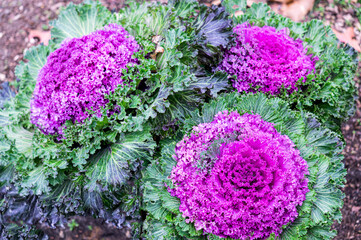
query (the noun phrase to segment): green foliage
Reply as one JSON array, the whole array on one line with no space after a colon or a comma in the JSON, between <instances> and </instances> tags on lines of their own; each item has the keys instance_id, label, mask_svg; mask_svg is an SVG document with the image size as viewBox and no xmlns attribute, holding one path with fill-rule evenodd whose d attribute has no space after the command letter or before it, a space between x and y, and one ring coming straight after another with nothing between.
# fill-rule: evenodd
<instances>
[{"instance_id":1,"label":"green foliage","mask_svg":"<svg viewBox=\"0 0 361 240\"><path fill-rule=\"evenodd\" d=\"M2 108L4 107L4 103L6 102L13 97L14 97L15 94L13 90L9 87L9 83L7 82L1 84L0 101L0 108Z\"/></svg>"},{"instance_id":2,"label":"green foliage","mask_svg":"<svg viewBox=\"0 0 361 240\"><path fill-rule=\"evenodd\" d=\"M107 147L105 147L100 150L94 155L87 160L86 172L85 173L90 180L87 187L92 190L100 183L104 188L116 188L126 184L131 171L136 171L140 163L136 160L140 159L142 161L149 161L152 152L155 146L149 131L145 131L143 132L136 132L126 135L118 141Z\"/></svg>"},{"instance_id":3,"label":"green foliage","mask_svg":"<svg viewBox=\"0 0 361 240\"><path fill-rule=\"evenodd\" d=\"M308 53L318 57L319 59L316 64L316 75L310 74L305 83L300 82L301 89L290 94L284 93L279 96L291 104L293 108L302 109L308 111L317 115L318 120L334 131L340 132L341 123L345 121L354 114L355 108L356 91L353 79L354 78L357 65L356 52L348 46L343 46L339 47L339 42L329 26L323 25L321 21L315 20L308 22L300 23L296 23L289 19L280 15L276 14L265 4L253 4L250 8L246 8L245 1L241 0L235 1L223 1L227 10L232 14L237 10L241 10L245 13L233 18L234 24L248 22L253 25L262 26L271 26L277 29L289 28L290 36L296 39L302 39L304 46L308 49Z\"/></svg>"},{"instance_id":4,"label":"green foliage","mask_svg":"<svg viewBox=\"0 0 361 240\"><path fill-rule=\"evenodd\" d=\"M259 114L264 120L274 123L275 128L282 134L288 136L294 142L302 157L307 161L310 174L308 175L310 192L306 195L306 199L303 204L298 210L299 216L293 223L286 225L279 239L330 239L335 236L335 231L329 229L335 220L340 221L343 194L340 189L343 185L346 172L342 163L342 143L335 133L322 126L316 119L313 114L291 110L289 104L278 98L269 99L263 94L253 94L241 95L237 93L232 93L221 96L207 104L199 111L192 112L190 117L185 120L185 126L175 137L160 143L161 148L152 162L144 172L144 210L149 212L144 226L146 238L153 239L157 234L165 239L220 239L219 237L207 234L203 235L203 231L195 231L193 223L187 223L179 210L179 200L168 193L167 188L172 186L172 182L168 177L176 163L172 156L175 152L175 144L181 140L183 134L187 134L198 124L212 121L216 113L223 110L236 111L240 113L250 113ZM268 240L275 239L273 235Z\"/></svg>"},{"instance_id":5,"label":"green foliage","mask_svg":"<svg viewBox=\"0 0 361 240\"><path fill-rule=\"evenodd\" d=\"M62 11L57 20L51 22L51 26L53 26L51 33L52 38L55 42L60 44L64 39L69 38L78 38L88 34L102 28L108 21L112 16L108 10L98 2L85 1L83 5L75 5L71 3Z\"/></svg>"},{"instance_id":6,"label":"green foliage","mask_svg":"<svg viewBox=\"0 0 361 240\"><path fill-rule=\"evenodd\" d=\"M74 220L76 219L72 219L72 221L68 223L68 228L69 226L70 231L72 231L77 227L79 227L79 224Z\"/></svg>"},{"instance_id":7,"label":"green foliage","mask_svg":"<svg viewBox=\"0 0 361 240\"><path fill-rule=\"evenodd\" d=\"M69 217L76 215L90 215L102 218L119 226L133 224L133 238L137 238L139 234L141 216L139 210L141 199L140 173L143 166L149 164L156 145L152 137L163 138L172 133L185 118L202 104L208 96L214 96L228 85L228 80L222 76L204 72L200 75L197 69L201 58L201 50L206 51L208 46L223 46L230 34L230 23L224 10L212 9L211 11L194 0L181 1L175 0L166 4L131 1L126 2L126 6L118 13L112 13L98 2L87 1L79 5L69 4L51 24L51 39L48 46L41 45L30 49L25 55L26 60L16 67L16 76L20 80L13 85L18 89L15 97L8 87L2 93L5 103L0 111L0 186L13 191L0 191L3 202L0 212L0 237L10 236L21 237L34 232L29 238L37 239L39 232L26 224L35 225L39 220L52 226L64 225ZM61 139L57 136L45 135L30 122L30 102L39 71L44 65L50 53L59 48L62 42L69 38L77 38L102 28L109 23L121 24L136 40L140 46L140 51L134 54L139 63L124 70L122 78L130 85L125 88L119 88L105 97L110 101L102 110L102 117L93 116L80 123L70 120L65 123L66 128ZM13 223L18 224L24 214L29 214L29 221L24 225L13 227ZM23 207L13 211L9 204L17 200ZM32 216L33 212L25 213L29 207L37 210L36 216ZM107 114L109 110L113 110L115 106L120 110L111 115ZM169 204L168 209L174 209L174 205ZM216 31L210 31L216 26ZM216 56L215 50L211 53Z\"/></svg>"},{"instance_id":8,"label":"green foliage","mask_svg":"<svg viewBox=\"0 0 361 240\"><path fill-rule=\"evenodd\" d=\"M324 29L319 22L296 24L282 17L272 14L265 5L255 5L246 11L244 2L224 1L225 8L200 6L196 0L173 0L164 5L157 3L131 1L118 13L111 13L98 2L87 1L79 5L71 4L61 12L58 19L52 22L52 38L47 46L41 45L30 49L25 55L26 60L17 66L16 75L19 81L13 84L17 91L17 95L6 85L0 96L0 239L40 239L45 235L34 228L39 221L52 227L66 225L69 218L76 215L89 215L105 219L118 227L133 226L133 239L139 239L142 235L149 239L219 239L215 236L205 236L202 231L197 231L192 223L185 222L179 210L179 200L169 194L165 185L172 186L168 176L176 163L172 157L175 143L194 126L202 122L210 122L218 111L226 109L258 113L267 121L273 122L278 130L292 139L309 164L310 172L309 195L299 211L300 217L284 229L281 239L304 239L308 237L330 239L334 234L329 228L335 218L339 220L342 194L339 189L343 182L345 172L340 161L342 146L334 133L324 128L315 120L316 116L308 113L291 111L290 106L317 113L322 122L336 130L341 120L351 114L354 88L350 80L353 76L354 64L351 49L338 50L336 40L328 28ZM44 65L50 53L56 50L66 38L76 38L102 28L109 23L121 24L136 40L141 48L134 56L139 63L124 70L122 78L130 85L125 88L119 88L105 97L110 101L102 110L102 117L91 116L82 123L67 121L62 140L57 136L45 135L30 122L30 102L39 71ZM282 96L290 105L277 98L270 99L261 94L240 96L236 93L219 96L221 92L230 91L228 76L222 72L214 72L221 60L222 52L230 45L232 21L228 14L240 9L246 13L233 21L248 21L255 24L290 28L292 36L304 40L312 53L320 57L316 79L312 81L310 76L300 94ZM143 224L141 208L150 213ZM111 115L107 113L116 107L120 109Z\"/></svg>"},{"instance_id":9,"label":"green foliage","mask_svg":"<svg viewBox=\"0 0 361 240\"><path fill-rule=\"evenodd\" d=\"M194 30L197 35L196 41L199 43L197 48L199 56L198 62L200 66L208 70L212 70L212 67L217 66L216 64L221 60L222 55L222 50L228 46L231 33L231 20L228 20L228 13L226 12L224 7L219 7L213 6L211 9L201 8L199 16L193 25Z\"/></svg>"}]
</instances>

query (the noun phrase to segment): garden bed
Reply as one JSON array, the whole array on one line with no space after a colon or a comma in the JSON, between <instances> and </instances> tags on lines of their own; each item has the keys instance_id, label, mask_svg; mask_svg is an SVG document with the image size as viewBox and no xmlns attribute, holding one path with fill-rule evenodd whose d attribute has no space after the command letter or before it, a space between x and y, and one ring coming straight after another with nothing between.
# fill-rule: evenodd
<instances>
[{"instance_id":1,"label":"garden bed","mask_svg":"<svg viewBox=\"0 0 361 240\"><path fill-rule=\"evenodd\" d=\"M59 11L59 7L64 6L71 1L39 1L33 2L29 0L27 1L6 1L1 3L0 16L0 46L5 46L0 49L1 60L0 69L0 81L12 81L15 79L14 68L23 58L23 50L37 44L46 38L47 31L48 19L55 19ZM361 137L361 109L360 102L358 99L356 115L343 125L342 130L346 140L346 147L344 151L345 158L344 162L348 172L347 177L347 181L344 191L346 195L344 206L342 210L343 216L343 220L341 224L335 224L338 234L337 239L358 239L361 235L361 200L360 196L361 180L361 173L360 169L361 157L360 141ZM126 240L128 234L127 230L120 231L94 220L75 218L75 222L81 226L74 225L70 227L73 231L59 229L54 230L48 229L44 229L49 235L51 239L61 239L62 236L67 239L99 239L99 237L106 239L115 239L114 236L124 235ZM119 10L122 5L119 1L104 1L105 5L110 9ZM356 79L359 95L360 93L360 65ZM333 17L326 17L332 13L326 11L323 16L327 19L331 19L331 25ZM23 26L20 32L18 26ZM29 37L31 33L35 38ZM82 1L72 1L78 3ZM37 32L33 32L36 28ZM94 226L90 228L87 226Z\"/></svg>"}]
</instances>

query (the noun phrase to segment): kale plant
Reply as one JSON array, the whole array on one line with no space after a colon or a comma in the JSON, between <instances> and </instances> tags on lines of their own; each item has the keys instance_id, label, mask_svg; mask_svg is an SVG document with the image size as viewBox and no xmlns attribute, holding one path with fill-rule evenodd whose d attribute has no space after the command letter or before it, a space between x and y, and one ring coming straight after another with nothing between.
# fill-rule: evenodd
<instances>
[{"instance_id":1,"label":"kale plant","mask_svg":"<svg viewBox=\"0 0 361 240\"><path fill-rule=\"evenodd\" d=\"M71 215L82 215L98 217L119 227L132 227L134 239L309 239L331 239L336 233L330 229L333 222L341 219L342 193L345 171L342 162L342 143L338 137L340 123L353 113L355 90L352 80L355 68L354 54L349 47L338 48L338 42L329 28L316 21L297 23L272 13L266 5L256 4L247 9L244 1L223 1L224 7L207 7L194 0L171 0L166 4L131 1L120 12L112 13L99 3L87 1L79 5L69 4L52 23L51 38L48 46L41 45L27 50L24 61L16 69L17 82L13 84L16 94L5 84L0 96L0 239L39 239L47 237L35 227L41 223L51 227L64 226ZM242 10L243 14L236 17L235 10Z\"/></svg>"},{"instance_id":2,"label":"kale plant","mask_svg":"<svg viewBox=\"0 0 361 240\"><path fill-rule=\"evenodd\" d=\"M336 134L320 124L313 114L291 110L289 104L278 98L268 99L266 95L260 93L243 95L232 93L221 96L207 104L199 111L195 110L177 135L160 143L161 147L150 166L144 171L144 209L149 212L144 226L146 239L301 239L331 239L336 235L335 231L330 229L335 220L340 221L343 194L340 189L343 185L346 172L342 162L342 143ZM208 161L215 161L208 169L199 167L199 161L205 161L203 151L210 151L214 153L215 143L220 151L209 155Z\"/></svg>"},{"instance_id":3,"label":"kale plant","mask_svg":"<svg viewBox=\"0 0 361 240\"><path fill-rule=\"evenodd\" d=\"M277 96L289 102L294 109L305 110L317 115L318 120L334 131L339 132L341 124L354 114L355 108L356 88L353 80L357 65L356 52L349 46L342 46L329 26L325 26L321 21L317 20L301 23L296 23L289 19L275 13L265 4L253 4L250 8L246 8L246 1L238 0L225 0L222 4L226 7L227 11L232 17L233 23L234 39L229 43L228 48L224 53L222 62L216 70L227 73L230 81L235 89L240 92L263 92L271 96ZM244 14L234 14L241 10Z\"/></svg>"},{"instance_id":4,"label":"kale plant","mask_svg":"<svg viewBox=\"0 0 361 240\"><path fill-rule=\"evenodd\" d=\"M139 237L141 226L140 206L142 201L141 169L150 162L156 146L155 139L164 138L167 133L178 127L177 122L197 108L205 99L202 93L209 92L214 95L223 88L217 85L217 78L207 79L207 84L199 85L198 62L202 61L209 47L218 48L230 35L230 23L224 10L216 8L209 9L195 1L170 1L167 5L146 2L140 3L131 1L118 13L112 13L99 3L87 1L79 5L69 4L52 23L51 40L48 46L41 45L30 49L25 55L26 62L22 62L16 69L16 75L20 81L14 84L17 89L16 97L13 93L6 94L7 101L0 112L0 141L0 185L1 189L0 220L0 237L38 239L43 235L33 227L38 223L45 223L52 227L64 225L69 217L75 215L90 215L101 218L119 227L132 226L134 239Z\"/></svg>"}]
</instances>

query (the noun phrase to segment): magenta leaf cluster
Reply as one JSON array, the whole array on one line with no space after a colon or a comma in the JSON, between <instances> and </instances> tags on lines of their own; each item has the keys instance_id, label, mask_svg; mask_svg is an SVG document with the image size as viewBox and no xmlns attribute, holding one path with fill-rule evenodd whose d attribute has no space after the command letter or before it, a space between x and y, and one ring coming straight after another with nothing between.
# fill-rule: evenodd
<instances>
[{"instance_id":1,"label":"magenta leaf cluster","mask_svg":"<svg viewBox=\"0 0 361 240\"><path fill-rule=\"evenodd\" d=\"M202 229L206 232L222 237L229 237L235 239L265 239L273 233L277 236L281 233L283 226L294 220L298 216L297 207L302 204L308 191L306 174L308 174L307 162L301 157L299 152L288 136L282 135L275 129L273 124L265 121L258 115L250 114L241 115L237 112L224 111L217 114L212 122L204 123L194 127L192 133L177 144L174 157L177 161L177 165L173 169L170 177L174 186L169 192L180 199L180 210L187 222L194 222L196 229ZM219 142L218 152L215 160L211 167L199 168L199 161L205 161L205 154L211 147L214 154L214 145ZM212 162L212 154L208 154L208 160Z\"/></svg>"},{"instance_id":2,"label":"magenta leaf cluster","mask_svg":"<svg viewBox=\"0 0 361 240\"><path fill-rule=\"evenodd\" d=\"M119 85L124 87L127 83L122 78L122 71L130 65L138 63L132 55L139 50L139 46L133 37L121 26L114 24L109 24L102 29L80 38L67 39L61 44L60 48L50 54L46 63L39 73L31 104L31 122L40 128L44 134L62 134L65 121L70 120L75 123L82 122L90 116L89 110L94 111L96 115L101 116L101 108L105 106L109 100L104 97L115 90Z\"/></svg>"},{"instance_id":3,"label":"magenta leaf cluster","mask_svg":"<svg viewBox=\"0 0 361 240\"><path fill-rule=\"evenodd\" d=\"M303 47L303 43L301 39L294 40L288 33L288 29L284 29L277 31L274 27L266 26L263 27L253 26L247 23L243 23L236 26L233 30L236 36L236 44L225 52L224 58L219 67L231 76L235 75L237 79L233 79L233 87L240 92L250 92L259 91L274 95L279 93L282 88L287 89L289 93L298 90L297 81L302 77L304 82L308 74L312 73L315 68L315 63L318 57L312 57L312 54L307 55L307 49Z\"/></svg>"}]
</instances>

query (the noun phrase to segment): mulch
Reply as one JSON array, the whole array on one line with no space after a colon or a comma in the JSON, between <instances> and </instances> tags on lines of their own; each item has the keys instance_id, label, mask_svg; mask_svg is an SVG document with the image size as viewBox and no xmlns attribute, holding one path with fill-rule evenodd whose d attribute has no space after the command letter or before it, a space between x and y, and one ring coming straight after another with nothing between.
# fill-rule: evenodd
<instances>
[{"instance_id":1,"label":"mulch","mask_svg":"<svg viewBox=\"0 0 361 240\"><path fill-rule=\"evenodd\" d=\"M15 80L14 68L23 59L24 53L29 48L38 44L41 40L41 33L46 33L49 29L49 19L55 19L61 8L65 6L72 1L66 0L4 0L0 2L0 82ZM333 226L338 232L337 240L354 239L354 240L361 239L361 139L361 99L357 99L357 110L355 116L350 119L347 123L343 124L342 130L345 137L346 145L344 152L345 157L344 162L347 169L347 182L344 189L345 196L344 205L342 209L343 219L341 224L337 223ZM75 217L75 221L80 225L71 230L67 227L63 229L50 229L42 227L49 236L49 239L105 239L109 240L116 239L129 239L129 229L123 229L119 230L97 219L87 218ZM317 2L313 10L306 18L306 20L315 19L319 19L330 25L335 29L341 33L346 32L348 28L352 27L356 39L361 46L361 27L360 23L357 19L355 9L358 5L350 6L332 5L333 0L322 0ZM124 4L124 0L102 0L101 2L111 10L119 10ZM358 73L355 78L359 93L361 97L361 64L359 64ZM35 29L38 34L35 38L29 38L29 35L33 35ZM71 2L78 3L83 2L80 0L74 0Z\"/></svg>"},{"instance_id":2,"label":"mulch","mask_svg":"<svg viewBox=\"0 0 361 240\"><path fill-rule=\"evenodd\" d=\"M44 232L48 237L49 240L127 240L131 239L131 229L127 227L121 228L123 229L118 229L112 225L108 224L101 220L90 217L83 217L75 216L69 221L68 225L64 228L58 228L52 229L45 225L37 225L38 228L44 231ZM76 225L72 225L73 222Z\"/></svg>"}]
</instances>

